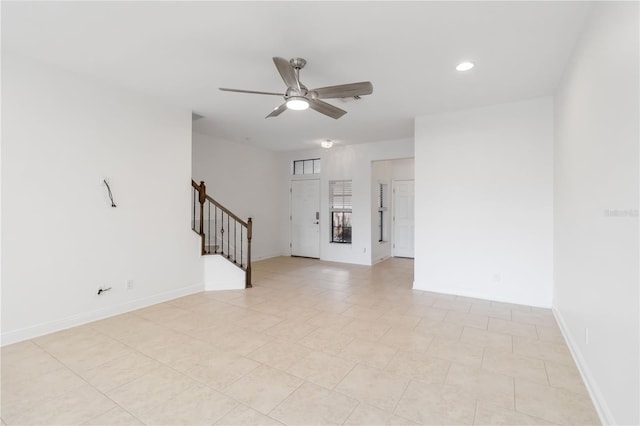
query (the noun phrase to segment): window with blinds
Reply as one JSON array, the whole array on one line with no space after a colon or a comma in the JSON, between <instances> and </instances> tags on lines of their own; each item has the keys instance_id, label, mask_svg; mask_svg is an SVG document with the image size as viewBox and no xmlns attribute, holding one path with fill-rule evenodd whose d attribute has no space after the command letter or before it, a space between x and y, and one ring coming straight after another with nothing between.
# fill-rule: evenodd
<instances>
[{"instance_id":1,"label":"window with blinds","mask_svg":"<svg viewBox=\"0 0 640 426\"><path fill-rule=\"evenodd\" d=\"M314 158L316 159L296 160L293 161L293 175L319 174L321 171L321 158Z\"/></svg>"},{"instance_id":2,"label":"window with blinds","mask_svg":"<svg viewBox=\"0 0 640 426\"><path fill-rule=\"evenodd\" d=\"M352 180L341 180L339 181L329 181L330 207L330 214L332 219L331 236L331 242L336 243L346 243L350 244L352 241L352 226L351 222L352 208Z\"/></svg>"}]
</instances>

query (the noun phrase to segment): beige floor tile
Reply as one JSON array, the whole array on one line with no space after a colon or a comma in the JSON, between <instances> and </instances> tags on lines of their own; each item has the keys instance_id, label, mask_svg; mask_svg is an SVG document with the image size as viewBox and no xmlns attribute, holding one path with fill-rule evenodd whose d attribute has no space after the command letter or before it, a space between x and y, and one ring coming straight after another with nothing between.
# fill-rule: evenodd
<instances>
[{"instance_id":1,"label":"beige floor tile","mask_svg":"<svg viewBox=\"0 0 640 426\"><path fill-rule=\"evenodd\" d=\"M225 389L225 394L245 403L263 414L267 414L285 399L297 388L304 382L299 378L287 373L280 371L268 366L263 365L255 369Z\"/></svg>"},{"instance_id":2,"label":"beige floor tile","mask_svg":"<svg viewBox=\"0 0 640 426\"><path fill-rule=\"evenodd\" d=\"M358 404L358 401L349 397L326 389L317 385L309 383L304 383L297 389L270 413L270 416L288 425L341 425L349 416Z\"/></svg>"},{"instance_id":3,"label":"beige floor tile","mask_svg":"<svg viewBox=\"0 0 640 426\"><path fill-rule=\"evenodd\" d=\"M4 346L0 348L0 358L4 365L11 365L24 359L36 355L40 355L46 351L32 341L25 341Z\"/></svg>"},{"instance_id":4,"label":"beige floor tile","mask_svg":"<svg viewBox=\"0 0 640 426\"><path fill-rule=\"evenodd\" d=\"M384 369L389 362L398 350L394 348L377 342L356 338L349 343L338 355L343 358L356 362L380 369Z\"/></svg>"},{"instance_id":5,"label":"beige floor tile","mask_svg":"<svg viewBox=\"0 0 640 426\"><path fill-rule=\"evenodd\" d=\"M476 423L589 423L597 420L582 381L550 310L413 290L413 260L391 258L372 267L284 257L255 262L253 289L200 293L2 348L2 419L3 423L127 424L150 423L282 424L267 413L275 409L283 421L358 424L469 423L476 411ZM542 364L550 387L543 379ZM379 370L364 363L385 367Z\"/></svg>"},{"instance_id":6,"label":"beige floor tile","mask_svg":"<svg viewBox=\"0 0 640 426\"><path fill-rule=\"evenodd\" d=\"M432 320L423 318L413 331L415 331L426 335L450 339L459 339L462 333L463 326L458 324L436 320Z\"/></svg>"},{"instance_id":7,"label":"beige floor tile","mask_svg":"<svg viewBox=\"0 0 640 426\"><path fill-rule=\"evenodd\" d=\"M472 303L464 301L455 300L454 298L449 300L439 300L434 303L433 306L435 308L465 312L469 312L471 307Z\"/></svg>"},{"instance_id":8,"label":"beige floor tile","mask_svg":"<svg viewBox=\"0 0 640 426\"><path fill-rule=\"evenodd\" d=\"M114 402L87 384L57 396L41 401L37 404L25 404L24 409L18 410L3 410L3 417L8 424L27 425L63 425L80 424L107 412L116 406Z\"/></svg>"},{"instance_id":9,"label":"beige floor tile","mask_svg":"<svg viewBox=\"0 0 640 426\"><path fill-rule=\"evenodd\" d=\"M56 370L65 369L65 365L43 350L39 349L33 351L30 346L25 346L30 348L25 352L26 356L20 357L18 352L5 356L3 351L3 356L1 362L2 370L2 386L9 383L35 379L43 375Z\"/></svg>"},{"instance_id":10,"label":"beige floor tile","mask_svg":"<svg viewBox=\"0 0 640 426\"><path fill-rule=\"evenodd\" d=\"M544 310L540 309L533 312L525 312L514 310L512 313L512 320L515 322L537 325L553 327L557 327L557 324L551 310Z\"/></svg>"},{"instance_id":11,"label":"beige floor tile","mask_svg":"<svg viewBox=\"0 0 640 426\"><path fill-rule=\"evenodd\" d=\"M563 364L550 361L545 361L546 369L550 385L554 387L562 388L573 392L588 396L588 392L583 381L580 373L574 364Z\"/></svg>"},{"instance_id":12,"label":"beige floor tile","mask_svg":"<svg viewBox=\"0 0 640 426\"><path fill-rule=\"evenodd\" d=\"M113 339L109 338L104 341L79 352L69 352L57 356L57 359L73 370L78 372L87 370L96 367L113 360L127 355L133 352L129 347Z\"/></svg>"},{"instance_id":13,"label":"beige floor tile","mask_svg":"<svg viewBox=\"0 0 640 426\"><path fill-rule=\"evenodd\" d=\"M369 405L373 406L386 411L392 411L402 395L407 385L408 381L406 378L371 367L362 365L358 365L337 385L336 390Z\"/></svg>"},{"instance_id":14,"label":"beige floor tile","mask_svg":"<svg viewBox=\"0 0 640 426\"><path fill-rule=\"evenodd\" d=\"M405 426L416 425L416 423L396 415L391 412L381 410L377 408L361 403L356 408L349 417L344 424L353 426L368 425L400 426L401 425Z\"/></svg>"},{"instance_id":15,"label":"beige floor tile","mask_svg":"<svg viewBox=\"0 0 640 426\"><path fill-rule=\"evenodd\" d=\"M481 402L478 402L475 416L474 425L482 426L487 425L500 425L504 426L525 425L535 426L548 425L553 425L553 423L512 410L497 406Z\"/></svg>"},{"instance_id":16,"label":"beige floor tile","mask_svg":"<svg viewBox=\"0 0 640 426\"><path fill-rule=\"evenodd\" d=\"M388 324L393 328L400 328L413 329L421 320L423 318L417 315L412 315L393 313L388 312L380 317L378 321Z\"/></svg>"},{"instance_id":17,"label":"beige floor tile","mask_svg":"<svg viewBox=\"0 0 640 426\"><path fill-rule=\"evenodd\" d=\"M372 340L376 340L380 338L391 328L388 324L356 318L351 322L338 331L340 333L352 337L354 337Z\"/></svg>"},{"instance_id":18,"label":"beige floor tile","mask_svg":"<svg viewBox=\"0 0 640 426\"><path fill-rule=\"evenodd\" d=\"M210 300L204 295L203 291L189 295L185 296L175 299L166 302L166 304L177 307L183 309L188 310L192 307L207 303Z\"/></svg>"},{"instance_id":19,"label":"beige floor tile","mask_svg":"<svg viewBox=\"0 0 640 426\"><path fill-rule=\"evenodd\" d=\"M310 318L318 314L320 311L313 308L306 308L288 304L285 302L279 301L275 303L271 301L267 301L267 302L253 306L252 309L261 312L272 315L281 317L284 319L296 319L302 321Z\"/></svg>"},{"instance_id":20,"label":"beige floor tile","mask_svg":"<svg viewBox=\"0 0 640 426\"><path fill-rule=\"evenodd\" d=\"M430 304L422 304L422 300L417 301L419 302L414 301L406 303L397 304L389 313L396 313L404 315L416 316L439 321L442 320L448 311L447 309L432 308ZM427 303L434 303L432 300Z\"/></svg>"},{"instance_id":21,"label":"beige floor tile","mask_svg":"<svg viewBox=\"0 0 640 426\"><path fill-rule=\"evenodd\" d=\"M449 311L446 315L443 321L461 325L467 327L474 327L480 329L486 330L487 328L489 317L485 315L475 313L471 313L456 311Z\"/></svg>"},{"instance_id":22,"label":"beige floor tile","mask_svg":"<svg viewBox=\"0 0 640 426\"><path fill-rule=\"evenodd\" d=\"M88 426L119 426L142 425L144 424L127 411L118 406L116 406L105 413L91 419L81 424Z\"/></svg>"},{"instance_id":23,"label":"beige floor tile","mask_svg":"<svg viewBox=\"0 0 640 426\"><path fill-rule=\"evenodd\" d=\"M137 352L132 352L125 356L113 360L101 365L78 373L82 377L89 383L97 389L103 392L106 392L140 378L153 371L160 369L162 365L161 363Z\"/></svg>"},{"instance_id":24,"label":"beige floor tile","mask_svg":"<svg viewBox=\"0 0 640 426\"><path fill-rule=\"evenodd\" d=\"M263 364L282 370L286 370L298 361L304 358L310 353L310 349L298 344L288 341L280 339L274 339L247 355L247 357Z\"/></svg>"},{"instance_id":25,"label":"beige floor tile","mask_svg":"<svg viewBox=\"0 0 640 426\"><path fill-rule=\"evenodd\" d=\"M239 405L214 424L225 426L281 426L282 423L255 410L249 407L243 405Z\"/></svg>"},{"instance_id":26,"label":"beige floor tile","mask_svg":"<svg viewBox=\"0 0 640 426\"><path fill-rule=\"evenodd\" d=\"M512 316L511 309L507 307L495 306L491 304L488 305L484 304L481 305L473 304L470 309L469 313L483 315L494 318L497 318L509 321L512 320Z\"/></svg>"},{"instance_id":27,"label":"beige floor tile","mask_svg":"<svg viewBox=\"0 0 640 426\"><path fill-rule=\"evenodd\" d=\"M503 320L496 318L489 318L488 330L493 332L507 334L514 336L519 336L533 338L537 338L537 333L535 325Z\"/></svg>"},{"instance_id":28,"label":"beige floor tile","mask_svg":"<svg viewBox=\"0 0 640 426\"><path fill-rule=\"evenodd\" d=\"M134 334L146 334L150 335L162 330L162 326L138 316L133 313L128 313L94 322L88 325L92 328L110 337L120 340Z\"/></svg>"},{"instance_id":29,"label":"beige floor tile","mask_svg":"<svg viewBox=\"0 0 640 426\"><path fill-rule=\"evenodd\" d=\"M353 305L346 302L343 302L339 300L329 299L325 299L327 300L322 300L312 307L317 310L324 312L328 312L336 314L340 314L348 309Z\"/></svg>"},{"instance_id":30,"label":"beige floor tile","mask_svg":"<svg viewBox=\"0 0 640 426\"><path fill-rule=\"evenodd\" d=\"M211 425L228 413L239 404L238 402L214 390L202 385L193 385L174 397L164 402L152 407L144 413L144 417L139 417L145 424L156 425Z\"/></svg>"},{"instance_id":31,"label":"beige floor tile","mask_svg":"<svg viewBox=\"0 0 640 426\"><path fill-rule=\"evenodd\" d=\"M432 341L433 337L421 333L413 330L409 330L405 328L401 328L393 327L384 334L378 341L386 345L402 351L412 351L420 353L426 352Z\"/></svg>"},{"instance_id":32,"label":"beige floor tile","mask_svg":"<svg viewBox=\"0 0 640 426\"><path fill-rule=\"evenodd\" d=\"M497 333L472 327L464 327L462 334L460 338L460 342L485 348L489 348L507 351L513 351L513 340L511 335Z\"/></svg>"},{"instance_id":33,"label":"beige floor tile","mask_svg":"<svg viewBox=\"0 0 640 426\"><path fill-rule=\"evenodd\" d=\"M255 331L264 331L284 321L282 317L248 310L246 314L234 321L235 326Z\"/></svg>"},{"instance_id":34,"label":"beige floor tile","mask_svg":"<svg viewBox=\"0 0 640 426\"><path fill-rule=\"evenodd\" d=\"M483 348L478 346L460 342L461 341L437 337L432 342L429 348L426 352L426 356L449 360L457 363L480 367L482 360Z\"/></svg>"},{"instance_id":35,"label":"beige floor tile","mask_svg":"<svg viewBox=\"0 0 640 426\"><path fill-rule=\"evenodd\" d=\"M355 366L355 362L317 351L312 351L307 356L293 364L287 371L292 374L329 389L333 389L349 372Z\"/></svg>"},{"instance_id":36,"label":"beige floor tile","mask_svg":"<svg viewBox=\"0 0 640 426\"><path fill-rule=\"evenodd\" d=\"M88 325L87 325L72 328L51 334L39 337L31 340L36 344L50 353L54 355L82 351L92 346L104 342L109 337L97 331Z\"/></svg>"},{"instance_id":37,"label":"beige floor tile","mask_svg":"<svg viewBox=\"0 0 640 426\"><path fill-rule=\"evenodd\" d=\"M175 318L163 324L166 328L180 332L189 332L187 331L202 329L210 327L211 322L216 320L215 316L206 313L194 312L189 312L181 316Z\"/></svg>"},{"instance_id":38,"label":"beige floor tile","mask_svg":"<svg viewBox=\"0 0 640 426\"><path fill-rule=\"evenodd\" d=\"M537 334L539 339L545 341L553 342L557 343L566 344L563 336L560 330L557 326L548 326L536 325Z\"/></svg>"},{"instance_id":39,"label":"beige floor tile","mask_svg":"<svg viewBox=\"0 0 640 426\"><path fill-rule=\"evenodd\" d=\"M566 390L543 385L520 379L516 379L515 385L516 407L517 411L552 422L560 424L591 425L601 424L592 403L588 396L575 393Z\"/></svg>"},{"instance_id":40,"label":"beige floor tile","mask_svg":"<svg viewBox=\"0 0 640 426\"><path fill-rule=\"evenodd\" d=\"M293 341L298 341L316 329L316 327L307 323L294 320L280 320L282 321L264 330L265 334L276 337Z\"/></svg>"},{"instance_id":41,"label":"beige floor tile","mask_svg":"<svg viewBox=\"0 0 640 426\"><path fill-rule=\"evenodd\" d=\"M384 313L379 310L356 305L355 304L341 313L343 316L356 318L364 320L375 320L381 317Z\"/></svg>"},{"instance_id":42,"label":"beige floor tile","mask_svg":"<svg viewBox=\"0 0 640 426\"><path fill-rule=\"evenodd\" d=\"M4 377L7 372L3 369L2 374L3 374L1 386L2 406L2 412L4 418L7 414L8 419L12 417L7 413L12 413L23 410L44 400L58 397L72 390L82 387L87 383L77 375L67 368L63 368L41 373L39 376L29 376L22 380L17 380L5 381Z\"/></svg>"},{"instance_id":43,"label":"beige floor tile","mask_svg":"<svg viewBox=\"0 0 640 426\"><path fill-rule=\"evenodd\" d=\"M225 350L234 352L240 355L245 356L272 340L272 337L267 336L263 333L256 332L245 329L236 329L222 334L217 341L213 342L214 346Z\"/></svg>"},{"instance_id":44,"label":"beige floor tile","mask_svg":"<svg viewBox=\"0 0 640 426\"><path fill-rule=\"evenodd\" d=\"M351 335L341 334L332 329L317 329L301 339L298 343L308 348L327 352L333 354L338 354L355 338Z\"/></svg>"},{"instance_id":45,"label":"beige floor tile","mask_svg":"<svg viewBox=\"0 0 640 426\"><path fill-rule=\"evenodd\" d=\"M167 324L171 322L175 319L191 312L189 311L167 303L161 303L163 304L154 305L150 307L142 309L136 311L135 314L140 317L159 324Z\"/></svg>"},{"instance_id":46,"label":"beige floor tile","mask_svg":"<svg viewBox=\"0 0 640 426\"><path fill-rule=\"evenodd\" d=\"M226 352L219 349L209 352L184 359L174 364L173 367L198 381L206 384L218 390L223 390L228 386L258 367L260 363L248 358L240 356L234 353Z\"/></svg>"},{"instance_id":47,"label":"beige floor tile","mask_svg":"<svg viewBox=\"0 0 640 426\"><path fill-rule=\"evenodd\" d=\"M454 363L452 363L449 369L445 382L446 384L457 386L466 394L473 398L497 405L505 408L514 409L514 379L505 375L492 373L482 369Z\"/></svg>"},{"instance_id":48,"label":"beige floor tile","mask_svg":"<svg viewBox=\"0 0 640 426\"><path fill-rule=\"evenodd\" d=\"M514 336L514 353L553 362L569 365L573 365L574 362L569 350L566 345L558 343L542 341L523 337Z\"/></svg>"},{"instance_id":49,"label":"beige floor tile","mask_svg":"<svg viewBox=\"0 0 640 426\"><path fill-rule=\"evenodd\" d=\"M333 329L337 330L341 329L354 320L354 317L348 317L338 314L323 311L318 314L308 319L305 323L314 327L328 329Z\"/></svg>"},{"instance_id":50,"label":"beige floor tile","mask_svg":"<svg viewBox=\"0 0 640 426\"><path fill-rule=\"evenodd\" d=\"M153 407L163 403L174 397L191 386L197 383L192 379L167 367L161 367L139 378L107 392L106 395L122 407L138 418L143 419Z\"/></svg>"},{"instance_id":51,"label":"beige floor tile","mask_svg":"<svg viewBox=\"0 0 640 426\"><path fill-rule=\"evenodd\" d=\"M399 376L404 376L410 379L415 379L427 383L444 383L450 365L450 361L442 359L428 357L421 353L413 352L399 351L394 357L387 366L385 370Z\"/></svg>"},{"instance_id":52,"label":"beige floor tile","mask_svg":"<svg viewBox=\"0 0 640 426\"><path fill-rule=\"evenodd\" d=\"M512 377L526 379L543 384L548 385L547 374L544 363L541 359L527 357L522 355L512 353L511 351L503 351L491 349L486 349L484 353L482 368L487 371Z\"/></svg>"},{"instance_id":53,"label":"beige floor tile","mask_svg":"<svg viewBox=\"0 0 640 426\"><path fill-rule=\"evenodd\" d=\"M514 311L527 312L531 312L531 307L526 305L508 303L504 302L492 301L490 305L493 307L500 308L509 309L513 312Z\"/></svg>"},{"instance_id":54,"label":"beige floor tile","mask_svg":"<svg viewBox=\"0 0 640 426\"><path fill-rule=\"evenodd\" d=\"M469 397L464 394L455 386L439 384L428 384L411 381L395 409L396 414L420 424L427 425L472 425L475 411L475 399Z\"/></svg>"}]
</instances>

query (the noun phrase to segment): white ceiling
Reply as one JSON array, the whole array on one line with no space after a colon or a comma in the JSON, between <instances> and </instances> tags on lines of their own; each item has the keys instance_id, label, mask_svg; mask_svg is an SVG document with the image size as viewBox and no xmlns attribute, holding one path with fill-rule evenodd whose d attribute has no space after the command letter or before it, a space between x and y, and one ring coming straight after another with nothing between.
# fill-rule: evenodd
<instances>
[{"instance_id":1,"label":"white ceiling","mask_svg":"<svg viewBox=\"0 0 640 426\"><path fill-rule=\"evenodd\" d=\"M326 138L347 144L413 137L413 117L546 95L554 92L590 7L584 2L137 2L2 2L2 43L3 51L14 52L139 92L147 93L205 116L194 124L195 131L277 150L293 150L315 147ZM373 83L374 93L357 101L329 100L349 113L335 121L314 111L285 111L279 118L263 118L283 101L277 97L219 92L217 87L226 87L281 92L285 87L271 60L272 56L303 57L309 62L301 72L301 80L309 88L369 80ZM476 62L476 68L465 74L455 71L455 65L464 59Z\"/></svg>"}]
</instances>

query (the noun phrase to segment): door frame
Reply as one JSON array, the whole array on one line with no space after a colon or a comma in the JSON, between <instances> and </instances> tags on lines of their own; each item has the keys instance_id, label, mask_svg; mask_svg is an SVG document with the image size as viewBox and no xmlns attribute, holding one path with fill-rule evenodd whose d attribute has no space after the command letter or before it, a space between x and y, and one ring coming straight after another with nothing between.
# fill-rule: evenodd
<instances>
[{"instance_id":1,"label":"door frame","mask_svg":"<svg viewBox=\"0 0 640 426\"><path fill-rule=\"evenodd\" d=\"M322 224L321 220L322 216L321 204L322 198L322 185L321 180L317 175L312 177L303 177L301 176L297 178L288 180L290 189L289 196L289 255L293 257L303 257L311 259L321 259L322 235ZM318 185L318 210L320 218L318 237L318 258L294 255L292 246L293 238L293 195L292 190L294 181L317 181Z\"/></svg>"},{"instance_id":2,"label":"door frame","mask_svg":"<svg viewBox=\"0 0 640 426\"><path fill-rule=\"evenodd\" d=\"M397 182L407 182L409 181L414 182L414 259L415 257L415 179L392 179L391 208L391 212L392 216L391 225L391 230L390 234L391 238L391 257L396 257L395 249L396 241L396 222L395 218L396 210L395 194L396 192Z\"/></svg>"}]
</instances>

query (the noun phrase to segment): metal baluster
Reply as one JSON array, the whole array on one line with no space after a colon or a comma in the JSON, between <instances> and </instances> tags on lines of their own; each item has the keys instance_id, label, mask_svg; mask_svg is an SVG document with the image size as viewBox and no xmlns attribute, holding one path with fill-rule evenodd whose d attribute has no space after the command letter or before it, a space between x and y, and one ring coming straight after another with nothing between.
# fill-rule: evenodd
<instances>
[{"instance_id":1,"label":"metal baluster","mask_svg":"<svg viewBox=\"0 0 640 426\"><path fill-rule=\"evenodd\" d=\"M207 253L208 252L210 255L211 251L211 242L210 235L211 237L210 228L210 224L211 220L210 215L210 210L211 204L212 203L208 202L208 212L207 229L208 249Z\"/></svg>"},{"instance_id":2,"label":"metal baluster","mask_svg":"<svg viewBox=\"0 0 640 426\"><path fill-rule=\"evenodd\" d=\"M228 260L230 257L230 243L229 245L230 231L229 233L230 227L229 225L230 221L230 217L227 213L227 234L228 252L229 252L227 256Z\"/></svg>"},{"instance_id":3,"label":"metal baluster","mask_svg":"<svg viewBox=\"0 0 640 426\"><path fill-rule=\"evenodd\" d=\"M234 263L237 263L237 249L237 224L238 224L237 220L234 220L234 259L233 257Z\"/></svg>"},{"instance_id":4,"label":"metal baluster","mask_svg":"<svg viewBox=\"0 0 640 426\"><path fill-rule=\"evenodd\" d=\"M217 253L218 249L217 242L217 206L214 205L214 253Z\"/></svg>"},{"instance_id":5,"label":"metal baluster","mask_svg":"<svg viewBox=\"0 0 640 426\"><path fill-rule=\"evenodd\" d=\"M241 236L240 240L241 246L241 259L240 266L243 267L243 229L244 227L242 226L240 227L241 231Z\"/></svg>"},{"instance_id":6,"label":"metal baluster","mask_svg":"<svg viewBox=\"0 0 640 426\"><path fill-rule=\"evenodd\" d=\"M224 211L221 211L221 226L222 224L221 233L221 254L224 255L224 215Z\"/></svg>"}]
</instances>

